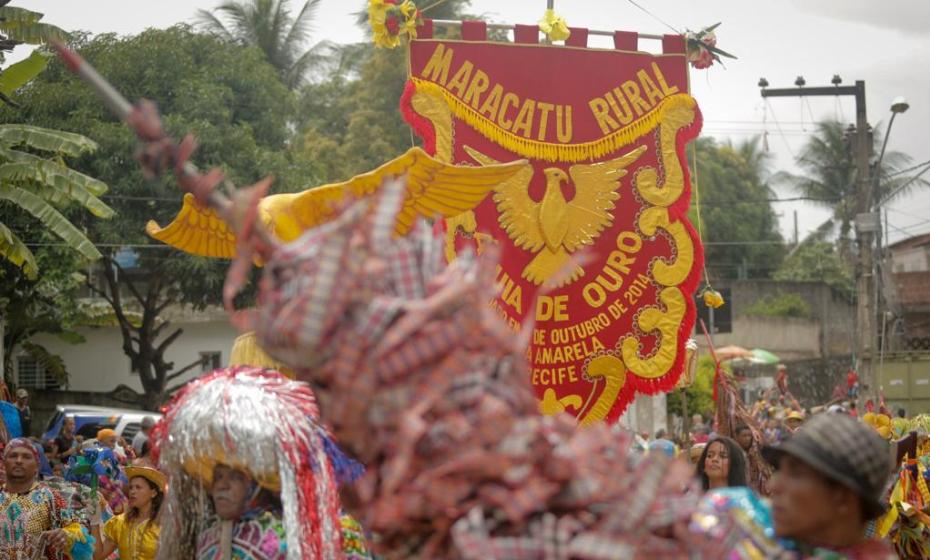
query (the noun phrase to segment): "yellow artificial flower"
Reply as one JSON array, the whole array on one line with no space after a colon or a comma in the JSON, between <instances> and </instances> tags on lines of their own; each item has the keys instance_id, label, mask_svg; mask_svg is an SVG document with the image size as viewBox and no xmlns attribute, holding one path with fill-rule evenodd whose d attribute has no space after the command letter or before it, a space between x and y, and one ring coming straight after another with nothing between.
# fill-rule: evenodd
<instances>
[{"instance_id":1,"label":"yellow artificial flower","mask_svg":"<svg viewBox=\"0 0 930 560\"><path fill-rule=\"evenodd\" d=\"M718 308L724 305L725 301L721 294L718 291L708 288L703 292L703 298L704 304L708 307L714 308Z\"/></svg>"},{"instance_id":2,"label":"yellow artificial flower","mask_svg":"<svg viewBox=\"0 0 930 560\"><path fill-rule=\"evenodd\" d=\"M403 26L400 33L408 35L409 39L417 39L417 22L416 18L407 19Z\"/></svg>"},{"instance_id":3,"label":"yellow artificial flower","mask_svg":"<svg viewBox=\"0 0 930 560\"><path fill-rule=\"evenodd\" d=\"M373 37L375 45L379 47L391 49L395 48L400 45L400 36L390 34L385 26L381 32L374 30Z\"/></svg>"},{"instance_id":4,"label":"yellow artificial flower","mask_svg":"<svg viewBox=\"0 0 930 560\"><path fill-rule=\"evenodd\" d=\"M400 36L405 34L412 38L416 38L417 10L415 3L411 0L405 0L399 5L386 3L385 0L369 0L368 9L369 23L372 30L372 38L375 45L379 47L393 49L401 44ZM392 27L397 33L391 31Z\"/></svg>"},{"instance_id":5,"label":"yellow artificial flower","mask_svg":"<svg viewBox=\"0 0 930 560\"><path fill-rule=\"evenodd\" d=\"M862 421L873 428L883 439L889 439L892 435L892 425L891 418L884 414L871 412L863 415Z\"/></svg>"},{"instance_id":6,"label":"yellow artificial flower","mask_svg":"<svg viewBox=\"0 0 930 560\"><path fill-rule=\"evenodd\" d=\"M377 22L384 23L386 14L388 7L384 2L384 0L369 0L368 11L369 23L373 25Z\"/></svg>"},{"instance_id":7,"label":"yellow artificial flower","mask_svg":"<svg viewBox=\"0 0 930 560\"><path fill-rule=\"evenodd\" d=\"M414 2L410 0L405 0L400 4L399 8L406 19L407 17L408 21L416 12L416 6Z\"/></svg>"},{"instance_id":8,"label":"yellow artificial flower","mask_svg":"<svg viewBox=\"0 0 930 560\"><path fill-rule=\"evenodd\" d=\"M539 22L539 29L547 36L550 41L563 41L569 38L570 34L566 21L560 16L556 15L553 9L547 9L544 16Z\"/></svg>"}]
</instances>

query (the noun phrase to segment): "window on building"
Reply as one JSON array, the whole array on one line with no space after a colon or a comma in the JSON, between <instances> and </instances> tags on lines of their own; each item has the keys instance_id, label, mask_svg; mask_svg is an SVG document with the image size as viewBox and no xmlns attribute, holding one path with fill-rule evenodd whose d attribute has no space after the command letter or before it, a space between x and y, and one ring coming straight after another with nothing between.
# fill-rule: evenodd
<instances>
[{"instance_id":1,"label":"window on building","mask_svg":"<svg viewBox=\"0 0 930 560\"><path fill-rule=\"evenodd\" d=\"M199 354L201 361L201 368L204 373L221 368L221 352L210 351L208 352L200 352Z\"/></svg>"},{"instance_id":2,"label":"window on building","mask_svg":"<svg viewBox=\"0 0 930 560\"><path fill-rule=\"evenodd\" d=\"M22 388L33 389L57 390L62 387L57 378L52 374L46 371L43 365L34 358L30 356L19 356L17 359L17 386Z\"/></svg>"}]
</instances>

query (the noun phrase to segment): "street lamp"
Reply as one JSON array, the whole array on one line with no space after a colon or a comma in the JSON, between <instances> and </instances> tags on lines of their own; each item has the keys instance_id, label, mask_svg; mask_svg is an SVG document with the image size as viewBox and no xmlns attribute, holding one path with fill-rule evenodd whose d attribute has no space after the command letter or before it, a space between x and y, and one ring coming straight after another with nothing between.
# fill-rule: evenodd
<instances>
[{"instance_id":1,"label":"street lamp","mask_svg":"<svg viewBox=\"0 0 930 560\"><path fill-rule=\"evenodd\" d=\"M878 158L875 165L873 184L873 193L877 193L880 179L881 167L881 163L886 150L891 128L895 118L898 114L906 112L909 108L909 104L903 96L899 96L893 99L890 109L892 114L886 129L882 147ZM877 206L879 207L883 198L879 193Z\"/></svg>"},{"instance_id":2,"label":"street lamp","mask_svg":"<svg viewBox=\"0 0 930 560\"><path fill-rule=\"evenodd\" d=\"M891 110L893 114L902 113L907 111L909 107L909 104L906 99L902 96L898 96L892 101Z\"/></svg>"},{"instance_id":3,"label":"street lamp","mask_svg":"<svg viewBox=\"0 0 930 560\"><path fill-rule=\"evenodd\" d=\"M904 97L899 96L893 99L890 109L892 114L888 124L880 153L875 165L871 192L876 199L874 212L871 214L879 226L876 231L878 244L879 259L873 259L873 267L881 268L884 257L884 253L881 235L881 209L882 203L888 200L895 193L884 194L879 191L881 171L881 165L890 135L890 131L895 118L898 114L906 112L910 105ZM879 374L883 373L884 357L886 342L885 324L887 313L882 313L881 336L879 354ZM879 297L879 286L882 276L873 268L872 273L875 279L873 283L874 291L872 303L875 307L872 317L877 318L878 311L880 306ZM873 327L872 331L873 341L872 347L875 348L879 333Z\"/></svg>"}]
</instances>

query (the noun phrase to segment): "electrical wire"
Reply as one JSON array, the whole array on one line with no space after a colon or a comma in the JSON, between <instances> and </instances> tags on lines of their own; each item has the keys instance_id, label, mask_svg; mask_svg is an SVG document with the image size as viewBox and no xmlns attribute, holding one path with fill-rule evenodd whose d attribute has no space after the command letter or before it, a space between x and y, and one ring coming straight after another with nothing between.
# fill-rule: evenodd
<instances>
[{"instance_id":1,"label":"electrical wire","mask_svg":"<svg viewBox=\"0 0 930 560\"><path fill-rule=\"evenodd\" d=\"M643 7L633 0L628 0L628 2L648 15L660 23L664 25L673 31L678 35L682 35L684 34L648 10Z\"/></svg>"},{"instance_id":2,"label":"electrical wire","mask_svg":"<svg viewBox=\"0 0 930 560\"><path fill-rule=\"evenodd\" d=\"M772 112L772 116L780 135L781 136L786 148L793 159L796 157L788 142L782 129L779 121L776 114L769 101L767 97L765 101L767 108Z\"/></svg>"},{"instance_id":3,"label":"electrical wire","mask_svg":"<svg viewBox=\"0 0 930 560\"><path fill-rule=\"evenodd\" d=\"M886 207L884 209L889 211L920 220L926 220L926 215L919 215L902 210L896 208Z\"/></svg>"},{"instance_id":4,"label":"electrical wire","mask_svg":"<svg viewBox=\"0 0 930 560\"><path fill-rule=\"evenodd\" d=\"M913 171L930 164L930 159L920 163L912 166L908 168L897 171L893 173L888 174L887 177L892 177Z\"/></svg>"}]
</instances>

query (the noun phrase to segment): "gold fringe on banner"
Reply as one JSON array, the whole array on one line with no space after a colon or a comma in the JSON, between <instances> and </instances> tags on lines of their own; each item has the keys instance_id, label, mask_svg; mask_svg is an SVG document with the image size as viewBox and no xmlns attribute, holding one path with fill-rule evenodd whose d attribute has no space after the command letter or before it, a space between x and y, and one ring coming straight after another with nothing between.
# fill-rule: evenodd
<instances>
[{"instance_id":1,"label":"gold fringe on banner","mask_svg":"<svg viewBox=\"0 0 930 560\"><path fill-rule=\"evenodd\" d=\"M589 161L608 155L650 133L663 119L666 111L683 106L691 108L696 106L696 102L689 94L676 94L666 98L657 106L644 116L628 125L597 140L574 144L560 144L537 141L522 137L505 130L442 87L432 82L413 77L410 80L415 84L418 92L442 98L450 108L453 114L493 142L522 157L555 162L570 162Z\"/></svg>"}]
</instances>

